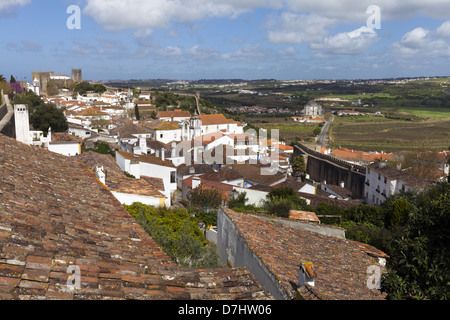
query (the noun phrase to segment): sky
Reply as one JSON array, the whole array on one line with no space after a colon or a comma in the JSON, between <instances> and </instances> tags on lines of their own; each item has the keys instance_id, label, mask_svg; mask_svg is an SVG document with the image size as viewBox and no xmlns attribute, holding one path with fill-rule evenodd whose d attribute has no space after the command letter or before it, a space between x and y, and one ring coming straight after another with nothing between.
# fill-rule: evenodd
<instances>
[{"instance_id":1,"label":"sky","mask_svg":"<svg viewBox=\"0 0 450 320\"><path fill-rule=\"evenodd\" d=\"M0 73L8 79L12 74L18 80L31 81L31 71L53 71L57 74L71 75L71 69L82 68L84 80L170 79L187 80L210 79L276 79L280 80L325 79L367 79L450 75L450 0L242 0L0 0Z\"/></svg>"}]
</instances>

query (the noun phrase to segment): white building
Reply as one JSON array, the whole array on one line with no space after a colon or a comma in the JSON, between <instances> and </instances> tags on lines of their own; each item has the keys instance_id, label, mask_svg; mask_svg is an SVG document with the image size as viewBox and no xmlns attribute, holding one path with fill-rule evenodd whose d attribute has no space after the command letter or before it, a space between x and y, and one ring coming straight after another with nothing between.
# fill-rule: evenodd
<instances>
[{"instance_id":1,"label":"white building","mask_svg":"<svg viewBox=\"0 0 450 320\"><path fill-rule=\"evenodd\" d=\"M165 159L164 154L162 158L146 155L139 155L120 151L116 151L116 162L122 170L132 175L137 179L145 177L159 178L163 180L164 188L164 196L169 199L173 199L176 188L177 190L176 175L176 166L170 161Z\"/></svg>"},{"instance_id":2,"label":"white building","mask_svg":"<svg viewBox=\"0 0 450 320\"><path fill-rule=\"evenodd\" d=\"M309 116L314 117L320 116L324 114L324 110L321 105L317 103L314 101L310 101L304 108L302 113L305 115Z\"/></svg>"},{"instance_id":3,"label":"white building","mask_svg":"<svg viewBox=\"0 0 450 320\"><path fill-rule=\"evenodd\" d=\"M180 122L191 119L191 115L189 111L183 111L179 109L177 109L173 111L161 111L157 112L158 120L163 121L176 122Z\"/></svg>"},{"instance_id":4,"label":"white building","mask_svg":"<svg viewBox=\"0 0 450 320\"><path fill-rule=\"evenodd\" d=\"M50 77L51 80L69 80L72 78L67 75L59 75L51 74Z\"/></svg>"},{"instance_id":5,"label":"white building","mask_svg":"<svg viewBox=\"0 0 450 320\"><path fill-rule=\"evenodd\" d=\"M190 141L197 137L202 135L202 126L200 118L199 119L198 115L187 120L182 121L178 124L181 129L182 140L186 141Z\"/></svg>"},{"instance_id":6,"label":"white building","mask_svg":"<svg viewBox=\"0 0 450 320\"><path fill-rule=\"evenodd\" d=\"M51 133L50 129L47 137L48 141L48 150L52 152L67 156L76 156L81 154L81 149L82 139L76 137L67 133Z\"/></svg>"},{"instance_id":7,"label":"white building","mask_svg":"<svg viewBox=\"0 0 450 320\"><path fill-rule=\"evenodd\" d=\"M158 141L165 143L169 143L175 141L182 141L182 129L177 126L171 123L167 122L162 122L156 119L155 121L143 123L142 126L146 129L148 129L151 134L151 138Z\"/></svg>"},{"instance_id":8,"label":"white building","mask_svg":"<svg viewBox=\"0 0 450 320\"><path fill-rule=\"evenodd\" d=\"M427 183L423 180L412 175L388 166L382 162L375 162L367 167L367 170L365 182L365 196L366 202L370 205L380 205L389 197L402 191L407 191L410 189L422 189Z\"/></svg>"},{"instance_id":9,"label":"white building","mask_svg":"<svg viewBox=\"0 0 450 320\"><path fill-rule=\"evenodd\" d=\"M40 94L40 84L38 79L36 78L35 78L32 83L27 83L27 90L30 91L34 92L35 94L39 96Z\"/></svg>"},{"instance_id":10,"label":"white building","mask_svg":"<svg viewBox=\"0 0 450 320\"><path fill-rule=\"evenodd\" d=\"M15 126L16 140L28 145L32 145L32 135L30 131L29 114L28 110L28 106L23 104L14 105L14 116Z\"/></svg>"},{"instance_id":11,"label":"white building","mask_svg":"<svg viewBox=\"0 0 450 320\"><path fill-rule=\"evenodd\" d=\"M201 133L202 135L220 131L227 134L233 134L231 133L240 134L244 133L243 125L239 122L232 119L228 119L222 114L214 114L210 115L199 115L198 117L201 122Z\"/></svg>"}]
</instances>

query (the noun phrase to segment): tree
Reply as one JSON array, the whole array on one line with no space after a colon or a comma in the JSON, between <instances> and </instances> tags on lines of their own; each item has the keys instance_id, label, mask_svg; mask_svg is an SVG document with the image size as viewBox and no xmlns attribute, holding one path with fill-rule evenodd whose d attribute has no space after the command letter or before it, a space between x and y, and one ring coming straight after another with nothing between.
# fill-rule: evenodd
<instances>
[{"instance_id":1,"label":"tree","mask_svg":"<svg viewBox=\"0 0 450 320\"><path fill-rule=\"evenodd\" d=\"M10 83L16 83L16 80L12 74L10 78Z\"/></svg>"},{"instance_id":2,"label":"tree","mask_svg":"<svg viewBox=\"0 0 450 320\"><path fill-rule=\"evenodd\" d=\"M188 198L190 202L191 206L202 208L206 206L212 209L218 208L222 204L223 198L221 193L216 189L208 188L201 185L189 191Z\"/></svg>"},{"instance_id":3,"label":"tree","mask_svg":"<svg viewBox=\"0 0 450 320\"><path fill-rule=\"evenodd\" d=\"M321 132L323 130L319 127L315 127L313 130L313 131L314 136L318 136Z\"/></svg>"},{"instance_id":4,"label":"tree","mask_svg":"<svg viewBox=\"0 0 450 320\"><path fill-rule=\"evenodd\" d=\"M450 184L442 183L434 186L422 193L418 194L411 206L405 232L394 241L391 257L388 261L388 273L383 276L382 289L388 293L388 299L450 299L450 252L449 248L450 240Z\"/></svg>"},{"instance_id":5,"label":"tree","mask_svg":"<svg viewBox=\"0 0 450 320\"><path fill-rule=\"evenodd\" d=\"M293 158L292 165L293 175L295 178L299 178L299 176L302 180L303 181L305 179L306 175L305 176L306 167L305 160L303 156L298 156Z\"/></svg>"},{"instance_id":6,"label":"tree","mask_svg":"<svg viewBox=\"0 0 450 320\"><path fill-rule=\"evenodd\" d=\"M140 120L140 114L138 105L135 105L135 114L136 120Z\"/></svg>"},{"instance_id":7,"label":"tree","mask_svg":"<svg viewBox=\"0 0 450 320\"><path fill-rule=\"evenodd\" d=\"M50 104L44 104L37 105L34 109L30 116L30 122L36 130L47 132L50 126L53 132L66 132L68 129L68 125L67 120L62 110L57 108L54 104L48 103Z\"/></svg>"},{"instance_id":8,"label":"tree","mask_svg":"<svg viewBox=\"0 0 450 320\"><path fill-rule=\"evenodd\" d=\"M25 90L25 92L18 94L15 95L12 101L12 104L25 104L29 107L29 112L32 113L35 107L36 107L44 103L40 96L39 96L33 92L30 91L26 92Z\"/></svg>"},{"instance_id":9,"label":"tree","mask_svg":"<svg viewBox=\"0 0 450 320\"><path fill-rule=\"evenodd\" d=\"M0 84L2 82L6 82L6 78L2 75L0 73Z\"/></svg>"},{"instance_id":10,"label":"tree","mask_svg":"<svg viewBox=\"0 0 450 320\"><path fill-rule=\"evenodd\" d=\"M229 205L230 208L239 207L244 207L247 201L248 201L247 194L246 192L242 192L238 194L237 197L230 200Z\"/></svg>"},{"instance_id":11,"label":"tree","mask_svg":"<svg viewBox=\"0 0 450 320\"><path fill-rule=\"evenodd\" d=\"M2 82L0 82L0 91L3 91L4 96L5 95L9 95L13 92L12 88L10 84L4 81Z\"/></svg>"},{"instance_id":12,"label":"tree","mask_svg":"<svg viewBox=\"0 0 450 320\"><path fill-rule=\"evenodd\" d=\"M292 188L286 187L280 187L272 190L266 197L265 205L270 214L283 217L289 217L290 210L301 210L312 211L311 207L307 205L307 203L305 199L299 197Z\"/></svg>"},{"instance_id":13,"label":"tree","mask_svg":"<svg viewBox=\"0 0 450 320\"><path fill-rule=\"evenodd\" d=\"M437 151L420 150L418 151L411 151L406 154L402 159L396 160L391 161L391 166L399 166L403 170L405 170L409 173L422 179L431 180L435 180L440 177L435 176L437 171L439 173L438 168L442 159Z\"/></svg>"}]
</instances>

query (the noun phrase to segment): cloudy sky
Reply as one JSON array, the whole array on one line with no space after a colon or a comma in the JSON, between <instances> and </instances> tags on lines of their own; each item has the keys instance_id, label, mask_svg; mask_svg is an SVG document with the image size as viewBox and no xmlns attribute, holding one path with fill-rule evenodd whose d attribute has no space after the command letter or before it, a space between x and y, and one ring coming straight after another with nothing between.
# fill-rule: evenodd
<instances>
[{"instance_id":1,"label":"cloudy sky","mask_svg":"<svg viewBox=\"0 0 450 320\"><path fill-rule=\"evenodd\" d=\"M0 71L8 80L11 73L19 80L31 80L31 71L53 71L58 74L70 74L71 68L83 68L83 78L92 80L160 78L181 79L204 79L233 78L250 79L273 78L283 80L306 79L348 79L450 75L450 0L231 0L0 0L0 50L1 54ZM81 13L71 10L75 4Z\"/></svg>"}]
</instances>

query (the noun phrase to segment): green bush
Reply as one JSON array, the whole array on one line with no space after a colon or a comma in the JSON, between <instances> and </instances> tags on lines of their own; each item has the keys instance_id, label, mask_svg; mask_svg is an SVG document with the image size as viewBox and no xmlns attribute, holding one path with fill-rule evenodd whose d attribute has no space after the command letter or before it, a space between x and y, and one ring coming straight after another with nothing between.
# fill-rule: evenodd
<instances>
[{"instance_id":1,"label":"green bush","mask_svg":"<svg viewBox=\"0 0 450 320\"><path fill-rule=\"evenodd\" d=\"M198 220L190 215L184 209L173 210L162 208L157 209L153 207L139 203L135 203L129 206L125 205L125 207L130 214L158 244L172 260L176 261L181 267L204 268L214 268L220 266L217 250L207 244L203 233L197 225Z\"/></svg>"}]
</instances>

